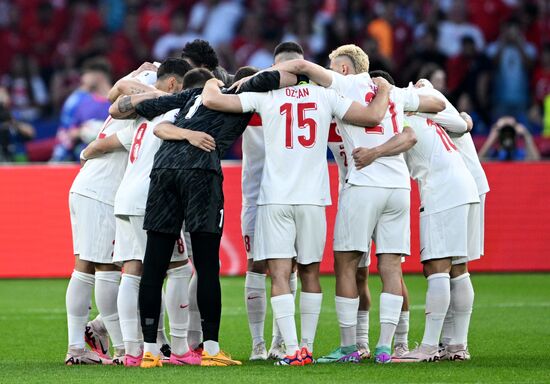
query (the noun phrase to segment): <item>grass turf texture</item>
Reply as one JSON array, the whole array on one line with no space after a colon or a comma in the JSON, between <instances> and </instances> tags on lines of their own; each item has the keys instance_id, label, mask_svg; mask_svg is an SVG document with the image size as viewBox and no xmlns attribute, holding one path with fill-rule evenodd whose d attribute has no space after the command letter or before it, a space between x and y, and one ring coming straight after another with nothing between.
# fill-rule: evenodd
<instances>
[{"instance_id":1,"label":"grass turf texture","mask_svg":"<svg viewBox=\"0 0 550 384\"><path fill-rule=\"evenodd\" d=\"M115 366L63 366L67 340L64 300L67 280L0 280L0 329L3 337L0 346L0 383L94 382L99 383L153 382L162 383L202 382L275 383L306 382L317 383L352 382L448 383L499 382L550 382L550 360L548 356L548 342L550 338L550 274L515 274L511 275L474 275L473 282L476 292L475 306L470 332L471 362L444 362L439 363L376 365L370 360L357 365L321 365L302 367L274 367L272 362L248 362L250 340L243 295L244 278L223 278L223 308L221 339L222 348L244 362L243 367L166 367L147 370ZM322 277L324 292L324 304L317 332L315 356L327 353L338 345L339 337L334 306L334 277ZM421 340L424 324L424 302L426 284L423 276L406 276L411 296L411 317L410 344ZM371 280L373 303L370 319L371 323L370 339L373 347L378 336L378 295L380 291L379 277L375 276ZM269 307L265 333L269 344L271 332L271 312Z\"/></svg>"}]
</instances>

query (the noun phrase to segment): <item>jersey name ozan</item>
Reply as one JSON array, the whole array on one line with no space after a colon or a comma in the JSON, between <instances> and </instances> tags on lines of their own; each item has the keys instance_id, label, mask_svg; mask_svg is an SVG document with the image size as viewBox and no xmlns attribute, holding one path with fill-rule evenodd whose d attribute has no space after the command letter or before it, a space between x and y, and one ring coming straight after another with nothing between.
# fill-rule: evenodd
<instances>
[{"instance_id":1,"label":"jersey name ozan","mask_svg":"<svg viewBox=\"0 0 550 384\"><path fill-rule=\"evenodd\" d=\"M338 95L335 91L308 84L284 88L266 93L243 93L239 95L244 113L255 111L262 117L265 145L265 162L257 205L274 204L301 204L325 206L331 204L326 151L330 124L333 116L343 118L353 101Z\"/></svg>"},{"instance_id":2,"label":"jersey name ozan","mask_svg":"<svg viewBox=\"0 0 550 384\"><path fill-rule=\"evenodd\" d=\"M155 126L164 121L173 123L177 114L180 109L174 109L149 121L144 118L139 118L135 120L132 126L122 131L117 132L118 140L129 150L128 159L128 164L118 190L115 197L114 211L115 215L133 215L142 216L145 214L145 210L150 180L150 175L155 155L162 143L162 140L154 135L154 130Z\"/></svg>"},{"instance_id":3,"label":"jersey name ozan","mask_svg":"<svg viewBox=\"0 0 550 384\"><path fill-rule=\"evenodd\" d=\"M359 147L366 147L371 148L381 145L403 130L404 110L411 111L417 111L419 103L418 95L412 90L393 87L390 93L390 100L389 107L380 125L373 127L358 127L344 122L340 119L336 119L338 127L344 143L348 164L353 164L352 150ZM410 180L407 167L402 154L378 158L370 165L359 170L354 167L348 167L347 182L355 185L394 188L401 188L410 189ZM333 72L333 78L330 88L334 89L340 93L366 106L375 96L376 89L369 74L365 73L344 76Z\"/></svg>"}]
</instances>

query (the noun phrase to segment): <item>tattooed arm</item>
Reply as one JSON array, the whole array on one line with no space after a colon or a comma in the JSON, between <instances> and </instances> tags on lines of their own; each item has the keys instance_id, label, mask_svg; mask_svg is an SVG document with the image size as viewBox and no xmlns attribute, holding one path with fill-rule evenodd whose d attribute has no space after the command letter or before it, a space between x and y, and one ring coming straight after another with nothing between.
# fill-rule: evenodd
<instances>
[{"instance_id":1,"label":"tattooed arm","mask_svg":"<svg viewBox=\"0 0 550 384\"><path fill-rule=\"evenodd\" d=\"M149 92L132 95L122 96L117 99L109 108L109 112L112 117L116 119L134 119L137 115L135 110L135 106L139 103L146 100L154 99L160 96L165 95L165 93L160 91L155 91L153 92Z\"/></svg>"},{"instance_id":2,"label":"tattooed arm","mask_svg":"<svg viewBox=\"0 0 550 384\"><path fill-rule=\"evenodd\" d=\"M143 93L156 91L156 88L152 86L144 84L137 80L132 78L125 78L118 80L109 92L108 96L109 100L113 103L122 95L131 95Z\"/></svg>"}]
</instances>

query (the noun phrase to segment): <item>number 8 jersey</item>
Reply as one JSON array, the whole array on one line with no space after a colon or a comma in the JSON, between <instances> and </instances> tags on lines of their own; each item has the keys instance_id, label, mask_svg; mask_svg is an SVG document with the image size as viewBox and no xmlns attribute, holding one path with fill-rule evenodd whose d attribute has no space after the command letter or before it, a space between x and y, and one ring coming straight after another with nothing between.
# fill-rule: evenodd
<instances>
[{"instance_id":1,"label":"number 8 jersey","mask_svg":"<svg viewBox=\"0 0 550 384\"><path fill-rule=\"evenodd\" d=\"M150 175L155 155L163 141L155 136L153 132L156 125L164 121L173 122L179 109L174 109L149 121L144 118L137 118L129 128L118 132L117 136L119 140L129 151L128 158L128 163L121 183L115 197L114 211L115 215L128 215L143 216L145 213L145 209L149 187Z\"/></svg>"},{"instance_id":2,"label":"number 8 jersey","mask_svg":"<svg viewBox=\"0 0 550 384\"><path fill-rule=\"evenodd\" d=\"M327 159L326 154L330 123L333 116L343 119L353 100L344 98L332 90L308 84L284 88L266 93L243 93L238 95L244 112L257 111L261 117L264 131L265 149L265 161L259 197L257 204L312 205L325 206L331 204Z\"/></svg>"}]
</instances>

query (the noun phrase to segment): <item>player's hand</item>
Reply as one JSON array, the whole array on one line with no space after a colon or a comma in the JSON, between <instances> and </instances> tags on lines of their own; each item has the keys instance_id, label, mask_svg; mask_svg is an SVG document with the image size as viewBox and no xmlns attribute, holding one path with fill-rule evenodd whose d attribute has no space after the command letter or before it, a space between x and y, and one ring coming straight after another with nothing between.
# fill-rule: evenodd
<instances>
[{"instance_id":1,"label":"player's hand","mask_svg":"<svg viewBox=\"0 0 550 384\"><path fill-rule=\"evenodd\" d=\"M391 89L391 84L385 79L381 77L376 77L372 79L374 83L378 88L379 90L383 88Z\"/></svg>"},{"instance_id":2,"label":"player's hand","mask_svg":"<svg viewBox=\"0 0 550 384\"><path fill-rule=\"evenodd\" d=\"M520 123L516 123L514 126L515 131L518 136L525 136L529 134L528 130L527 129L524 125Z\"/></svg>"},{"instance_id":3,"label":"player's hand","mask_svg":"<svg viewBox=\"0 0 550 384\"><path fill-rule=\"evenodd\" d=\"M188 135L187 139L189 143L198 148L207 152L213 151L216 147L214 138L208 134L204 132L196 131L191 131Z\"/></svg>"},{"instance_id":4,"label":"player's hand","mask_svg":"<svg viewBox=\"0 0 550 384\"><path fill-rule=\"evenodd\" d=\"M473 120L469 114L465 112L460 112L460 116L467 124L467 131L465 132L469 132L472 130L473 126Z\"/></svg>"},{"instance_id":5,"label":"player's hand","mask_svg":"<svg viewBox=\"0 0 550 384\"><path fill-rule=\"evenodd\" d=\"M373 149L364 147L355 148L352 152L352 157L353 157L356 168L359 170L369 165L377 159L376 153Z\"/></svg>"},{"instance_id":6,"label":"player's hand","mask_svg":"<svg viewBox=\"0 0 550 384\"><path fill-rule=\"evenodd\" d=\"M158 71L158 67L153 64L154 63L148 62L144 62L133 74L134 77L138 75L140 73L146 71L151 71L156 72Z\"/></svg>"},{"instance_id":7,"label":"player's hand","mask_svg":"<svg viewBox=\"0 0 550 384\"><path fill-rule=\"evenodd\" d=\"M241 86L253 77L255 75L251 75L234 82L229 88L230 92L231 90L235 90L237 92L240 90Z\"/></svg>"}]
</instances>

